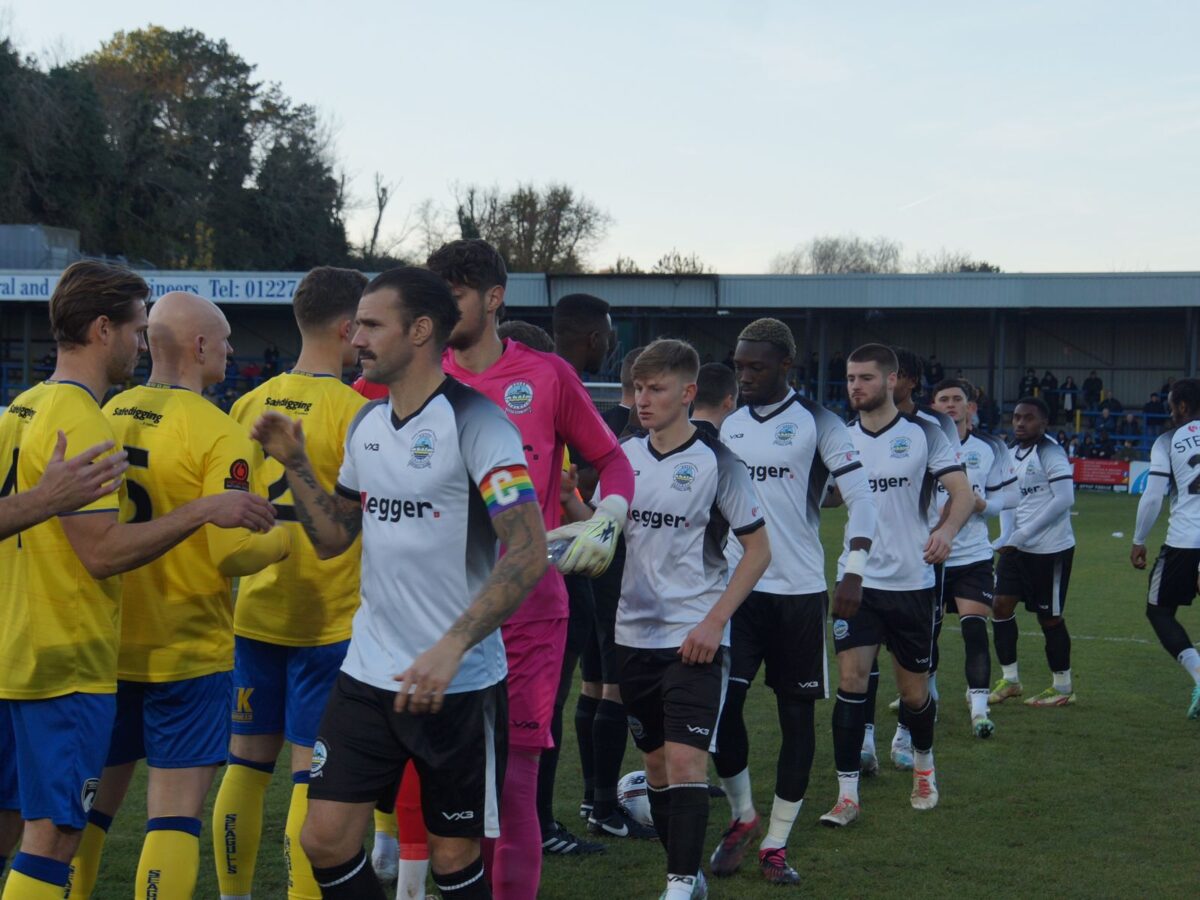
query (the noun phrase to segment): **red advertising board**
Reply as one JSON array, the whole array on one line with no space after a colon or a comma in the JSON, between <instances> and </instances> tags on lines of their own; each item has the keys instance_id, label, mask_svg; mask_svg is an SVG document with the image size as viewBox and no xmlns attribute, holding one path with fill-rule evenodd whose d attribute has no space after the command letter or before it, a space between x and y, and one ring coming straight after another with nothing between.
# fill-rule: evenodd
<instances>
[{"instance_id":1,"label":"red advertising board","mask_svg":"<svg viewBox=\"0 0 1200 900\"><path fill-rule=\"evenodd\" d=\"M1070 458L1073 465L1074 483L1082 485L1115 486L1128 486L1129 480L1130 464L1126 461L1098 459Z\"/></svg>"}]
</instances>

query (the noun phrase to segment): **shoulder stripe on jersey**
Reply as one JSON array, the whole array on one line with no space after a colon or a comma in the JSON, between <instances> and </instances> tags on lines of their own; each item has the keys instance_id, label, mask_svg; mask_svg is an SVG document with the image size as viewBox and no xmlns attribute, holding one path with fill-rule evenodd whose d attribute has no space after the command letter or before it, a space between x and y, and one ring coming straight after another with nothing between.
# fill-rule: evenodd
<instances>
[{"instance_id":1,"label":"shoulder stripe on jersey","mask_svg":"<svg viewBox=\"0 0 1200 900\"><path fill-rule=\"evenodd\" d=\"M765 520L761 518L750 524L737 529L733 529L734 535L740 537L756 531L765 526Z\"/></svg>"},{"instance_id":2,"label":"shoulder stripe on jersey","mask_svg":"<svg viewBox=\"0 0 1200 900\"><path fill-rule=\"evenodd\" d=\"M1051 483L1064 480L1073 480L1073 475L1063 475L1048 479L1047 481Z\"/></svg>"},{"instance_id":3,"label":"shoulder stripe on jersey","mask_svg":"<svg viewBox=\"0 0 1200 900\"><path fill-rule=\"evenodd\" d=\"M1171 473L1167 472L1153 471L1153 470L1148 473L1150 475L1165 477L1171 477Z\"/></svg>"},{"instance_id":4,"label":"shoulder stripe on jersey","mask_svg":"<svg viewBox=\"0 0 1200 900\"><path fill-rule=\"evenodd\" d=\"M962 465L956 465L954 466L946 467L931 474L933 478L940 478L947 474L955 472L961 472L965 470Z\"/></svg>"},{"instance_id":5,"label":"shoulder stripe on jersey","mask_svg":"<svg viewBox=\"0 0 1200 900\"><path fill-rule=\"evenodd\" d=\"M340 483L335 483L334 489L336 494L346 499L355 501L356 502L361 502L361 495L359 492L351 490Z\"/></svg>"},{"instance_id":6,"label":"shoulder stripe on jersey","mask_svg":"<svg viewBox=\"0 0 1200 900\"><path fill-rule=\"evenodd\" d=\"M1000 490L1007 486L1016 482L1018 478L1014 477L995 485L985 485L985 491L995 491Z\"/></svg>"},{"instance_id":7,"label":"shoulder stripe on jersey","mask_svg":"<svg viewBox=\"0 0 1200 900\"><path fill-rule=\"evenodd\" d=\"M389 402L384 398L369 401L369 402L363 405L352 420L347 430L346 441L348 442L356 429L369 413L374 409Z\"/></svg>"},{"instance_id":8,"label":"shoulder stripe on jersey","mask_svg":"<svg viewBox=\"0 0 1200 900\"><path fill-rule=\"evenodd\" d=\"M855 461L830 473L833 477L838 478L847 473L856 469L862 468L862 463L859 461Z\"/></svg>"}]
</instances>

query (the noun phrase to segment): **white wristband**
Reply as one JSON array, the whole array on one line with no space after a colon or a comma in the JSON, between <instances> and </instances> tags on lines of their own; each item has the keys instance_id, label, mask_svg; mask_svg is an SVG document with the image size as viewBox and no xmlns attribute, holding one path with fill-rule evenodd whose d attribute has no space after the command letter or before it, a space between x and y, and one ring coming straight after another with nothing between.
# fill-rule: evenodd
<instances>
[{"instance_id":1,"label":"white wristband","mask_svg":"<svg viewBox=\"0 0 1200 900\"><path fill-rule=\"evenodd\" d=\"M849 552L846 561L844 569L845 574L854 575L861 577L865 571L865 567L868 557L868 551L861 549L857 549Z\"/></svg>"}]
</instances>

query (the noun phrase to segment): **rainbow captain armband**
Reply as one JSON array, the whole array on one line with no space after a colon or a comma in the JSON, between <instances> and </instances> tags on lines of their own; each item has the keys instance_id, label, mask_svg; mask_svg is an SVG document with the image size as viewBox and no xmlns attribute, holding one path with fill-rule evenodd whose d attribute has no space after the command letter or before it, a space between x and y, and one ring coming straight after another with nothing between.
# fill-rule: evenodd
<instances>
[{"instance_id":1,"label":"rainbow captain armband","mask_svg":"<svg viewBox=\"0 0 1200 900\"><path fill-rule=\"evenodd\" d=\"M522 465L497 467L481 480L480 487L481 493L491 517L494 517L507 510L522 503L537 503L537 497L526 467Z\"/></svg>"}]
</instances>

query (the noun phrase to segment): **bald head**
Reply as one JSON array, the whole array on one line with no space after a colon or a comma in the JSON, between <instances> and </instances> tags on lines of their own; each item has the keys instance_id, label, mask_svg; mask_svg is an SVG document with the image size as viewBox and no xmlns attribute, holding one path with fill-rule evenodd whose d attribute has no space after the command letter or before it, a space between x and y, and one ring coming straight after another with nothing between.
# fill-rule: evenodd
<instances>
[{"instance_id":1,"label":"bald head","mask_svg":"<svg viewBox=\"0 0 1200 900\"><path fill-rule=\"evenodd\" d=\"M197 381L202 388L223 381L228 356L233 350L229 344L230 328L225 316L217 306L206 298L186 292L170 292L154 303L149 312L148 338L153 364L152 380L169 382L191 387Z\"/></svg>"}]
</instances>

